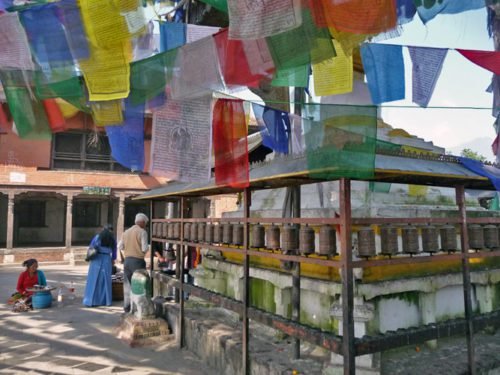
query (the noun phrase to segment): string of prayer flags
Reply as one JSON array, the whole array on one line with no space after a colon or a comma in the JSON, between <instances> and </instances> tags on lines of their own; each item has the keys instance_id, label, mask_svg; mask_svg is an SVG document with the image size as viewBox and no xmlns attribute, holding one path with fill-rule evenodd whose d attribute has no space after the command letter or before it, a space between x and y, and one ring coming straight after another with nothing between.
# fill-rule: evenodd
<instances>
[{"instance_id":1,"label":"string of prayer flags","mask_svg":"<svg viewBox=\"0 0 500 375\"><path fill-rule=\"evenodd\" d=\"M316 96L324 96L342 94L351 92L353 88L353 60L352 55L347 56L337 41L333 40L334 45L338 55L320 63L312 65L314 85L314 89Z\"/></svg>"},{"instance_id":2,"label":"string of prayer flags","mask_svg":"<svg viewBox=\"0 0 500 375\"><path fill-rule=\"evenodd\" d=\"M132 106L128 100L125 100L125 106L124 121L122 126L106 126L106 131L109 141L111 149L111 156L119 163L123 166L128 168L132 171L143 171L144 167L144 104L137 106Z\"/></svg>"},{"instance_id":3,"label":"string of prayer flags","mask_svg":"<svg viewBox=\"0 0 500 375\"><path fill-rule=\"evenodd\" d=\"M9 68L13 68L21 70L35 70L26 34L18 17L18 12L14 13L8 13L0 14L0 49L3 53L0 53L0 69Z\"/></svg>"},{"instance_id":4,"label":"string of prayer flags","mask_svg":"<svg viewBox=\"0 0 500 375\"><path fill-rule=\"evenodd\" d=\"M161 176L180 181L193 182L208 181L210 177L211 165L211 133L212 125L211 118L212 96L205 96L200 98L180 101L169 99L164 106L153 113L153 130L150 173L154 176Z\"/></svg>"},{"instance_id":5,"label":"string of prayer flags","mask_svg":"<svg viewBox=\"0 0 500 375\"><path fill-rule=\"evenodd\" d=\"M220 70L217 52L214 39L210 37L186 45L178 50L171 86L171 98L178 99L192 98L206 95L214 91L224 91L225 87Z\"/></svg>"},{"instance_id":6,"label":"string of prayer flags","mask_svg":"<svg viewBox=\"0 0 500 375\"><path fill-rule=\"evenodd\" d=\"M289 138L291 131L291 127L289 115L287 112L276 110L266 106L262 106L254 103L253 108L254 114L261 132L263 145L277 152L285 154L289 154Z\"/></svg>"},{"instance_id":7,"label":"string of prayer flags","mask_svg":"<svg viewBox=\"0 0 500 375\"><path fill-rule=\"evenodd\" d=\"M404 61L403 62L402 46L395 45L373 44L363 44L361 47L361 54L367 81L373 104L381 104L381 103L404 99L405 95Z\"/></svg>"},{"instance_id":8,"label":"string of prayer flags","mask_svg":"<svg viewBox=\"0 0 500 375\"><path fill-rule=\"evenodd\" d=\"M302 22L301 5L301 0L228 0L229 28L229 39L257 39L275 35L289 31L300 26Z\"/></svg>"},{"instance_id":9,"label":"string of prayer flags","mask_svg":"<svg viewBox=\"0 0 500 375\"><path fill-rule=\"evenodd\" d=\"M412 71L412 80L413 102L422 107L427 107L442 69L443 63L448 51L447 49L435 48L430 48L408 47L413 66Z\"/></svg>"},{"instance_id":10,"label":"string of prayer flags","mask_svg":"<svg viewBox=\"0 0 500 375\"><path fill-rule=\"evenodd\" d=\"M274 64L271 64L272 68L266 71L264 65L260 70L257 66L253 69L258 73L252 73L245 51L244 46L245 41L235 40L228 39L228 30L226 29L214 35L215 44L217 48L218 58L224 81L227 85L231 85L253 87L258 87L259 83L262 79L270 77L274 71Z\"/></svg>"},{"instance_id":11,"label":"string of prayer flags","mask_svg":"<svg viewBox=\"0 0 500 375\"><path fill-rule=\"evenodd\" d=\"M376 34L395 28L397 23L397 17L395 0L352 0L348 1L340 0L319 0L318 2L322 3L326 22L329 27L334 27L336 30L356 34Z\"/></svg>"},{"instance_id":12,"label":"string of prayer flags","mask_svg":"<svg viewBox=\"0 0 500 375\"><path fill-rule=\"evenodd\" d=\"M87 36L85 32L81 15L80 10L75 0L60 0L57 4L59 11L60 21L64 26L68 43L74 59L84 59L88 58L90 53Z\"/></svg>"},{"instance_id":13,"label":"string of prayer flags","mask_svg":"<svg viewBox=\"0 0 500 375\"><path fill-rule=\"evenodd\" d=\"M207 4L212 6L212 7L225 13L228 13L228 9L227 0L200 0L203 2Z\"/></svg>"},{"instance_id":14,"label":"string of prayer flags","mask_svg":"<svg viewBox=\"0 0 500 375\"><path fill-rule=\"evenodd\" d=\"M57 64L64 62L73 64L73 58L70 51L63 28L58 16L58 8L56 4L52 3L26 9L19 13L21 22L24 28L31 46L31 50L39 65L45 70L50 69L53 63Z\"/></svg>"},{"instance_id":15,"label":"string of prayer flags","mask_svg":"<svg viewBox=\"0 0 500 375\"><path fill-rule=\"evenodd\" d=\"M213 115L213 145L215 160L215 181L217 185L226 185L236 188L244 188L249 186L249 163L248 152L247 129L243 101L239 100L223 99L218 99L214 106Z\"/></svg>"},{"instance_id":16,"label":"string of prayer flags","mask_svg":"<svg viewBox=\"0 0 500 375\"><path fill-rule=\"evenodd\" d=\"M464 157L458 157L458 159L462 165L471 171L481 176L488 178L492 183L497 191L500 191L500 169L496 168L495 166L483 164L481 161L468 158Z\"/></svg>"},{"instance_id":17,"label":"string of prayer flags","mask_svg":"<svg viewBox=\"0 0 500 375\"><path fill-rule=\"evenodd\" d=\"M47 118L49 126L52 132L53 133L66 131L67 128L65 119L55 99L46 99L42 101L42 102Z\"/></svg>"},{"instance_id":18,"label":"string of prayer flags","mask_svg":"<svg viewBox=\"0 0 500 375\"><path fill-rule=\"evenodd\" d=\"M166 22L160 22L160 51L163 52L167 51L183 46L186 42L186 23Z\"/></svg>"},{"instance_id":19,"label":"string of prayer flags","mask_svg":"<svg viewBox=\"0 0 500 375\"><path fill-rule=\"evenodd\" d=\"M121 100L110 100L106 101L95 101L90 103L91 112L94 123L98 126L118 125L123 123L122 102Z\"/></svg>"},{"instance_id":20,"label":"string of prayer flags","mask_svg":"<svg viewBox=\"0 0 500 375\"><path fill-rule=\"evenodd\" d=\"M431 20L439 14L454 14L485 7L485 0L414 0L415 6L417 7L417 11L423 23L425 24Z\"/></svg>"},{"instance_id":21,"label":"string of prayer flags","mask_svg":"<svg viewBox=\"0 0 500 375\"><path fill-rule=\"evenodd\" d=\"M52 136L44 108L41 102L37 101L34 97L31 88L25 85L31 81L31 77L26 76L27 72L12 70L7 71L0 71L0 79L3 85L12 119L15 122L18 136L24 139L50 140Z\"/></svg>"},{"instance_id":22,"label":"string of prayer flags","mask_svg":"<svg viewBox=\"0 0 500 375\"><path fill-rule=\"evenodd\" d=\"M133 0L120 2L110 1L103 2L99 0L79 0L81 13L87 35L94 47L107 48L130 40L131 35L137 35L145 31L146 21L144 14L136 10L142 8L139 0Z\"/></svg>"},{"instance_id":23,"label":"string of prayer flags","mask_svg":"<svg viewBox=\"0 0 500 375\"><path fill-rule=\"evenodd\" d=\"M79 60L79 65L83 73L88 91L90 101L101 101L121 99L128 97L130 89L130 63L132 55L130 41L111 45L106 48L97 48L90 46L91 51L89 59Z\"/></svg>"},{"instance_id":24,"label":"string of prayer flags","mask_svg":"<svg viewBox=\"0 0 500 375\"><path fill-rule=\"evenodd\" d=\"M365 106L321 105L320 111L323 118L322 122L312 121L304 123L307 163L312 178L328 179L342 177L368 179L374 176L375 161L377 122L377 106Z\"/></svg>"},{"instance_id":25,"label":"string of prayer flags","mask_svg":"<svg viewBox=\"0 0 500 375\"><path fill-rule=\"evenodd\" d=\"M300 87L307 88L309 84L310 65L305 65L277 70L271 82L271 86L278 87Z\"/></svg>"},{"instance_id":26,"label":"string of prayer flags","mask_svg":"<svg viewBox=\"0 0 500 375\"><path fill-rule=\"evenodd\" d=\"M466 58L475 64L480 66L498 75L500 74L500 51L480 51L472 50L458 49L456 50Z\"/></svg>"}]
</instances>

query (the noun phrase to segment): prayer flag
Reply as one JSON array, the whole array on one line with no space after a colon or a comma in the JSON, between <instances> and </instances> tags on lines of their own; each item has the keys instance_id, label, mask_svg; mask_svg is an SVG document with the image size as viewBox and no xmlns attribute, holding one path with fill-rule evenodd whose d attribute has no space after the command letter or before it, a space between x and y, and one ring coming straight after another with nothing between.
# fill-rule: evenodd
<instances>
[{"instance_id":1,"label":"prayer flag","mask_svg":"<svg viewBox=\"0 0 500 375\"><path fill-rule=\"evenodd\" d=\"M247 132L243 103L241 100L219 99L216 103L213 112L213 143L215 159L215 181L217 185L228 185L235 188L244 188L249 186L249 166Z\"/></svg>"},{"instance_id":2,"label":"prayer flag","mask_svg":"<svg viewBox=\"0 0 500 375\"><path fill-rule=\"evenodd\" d=\"M485 165L480 161L468 158L462 157L458 157L458 159L462 164L465 167L471 171L481 176L488 178L492 183L497 191L500 191L500 169L497 168L491 165Z\"/></svg>"},{"instance_id":3,"label":"prayer flag","mask_svg":"<svg viewBox=\"0 0 500 375\"><path fill-rule=\"evenodd\" d=\"M361 48L361 54L364 68L373 104L378 104L403 99L405 98L405 88L404 65L402 51L402 46L378 44L363 44Z\"/></svg>"},{"instance_id":4,"label":"prayer flag","mask_svg":"<svg viewBox=\"0 0 500 375\"><path fill-rule=\"evenodd\" d=\"M151 153L151 169L150 173L154 176L161 176L181 181L192 182L208 181L210 177L211 165L211 113L212 99L210 95L199 98L179 101L170 98L163 107L153 113L153 133Z\"/></svg>"},{"instance_id":5,"label":"prayer flag","mask_svg":"<svg viewBox=\"0 0 500 375\"><path fill-rule=\"evenodd\" d=\"M304 65L295 67L280 69L277 70L271 83L271 86L278 87L300 87L307 88L309 85L310 65Z\"/></svg>"},{"instance_id":6,"label":"prayer flag","mask_svg":"<svg viewBox=\"0 0 500 375\"><path fill-rule=\"evenodd\" d=\"M395 0L318 0L322 2L324 9L324 15L328 26L333 27L339 31L356 34L377 34L392 29L396 26L397 17Z\"/></svg>"},{"instance_id":7,"label":"prayer flag","mask_svg":"<svg viewBox=\"0 0 500 375\"><path fill-rule=\"evenodd\" d=\"M122 104L122 100L107 100L109 101L91 102L90 104L92 115L93 120L96 125L97 126L120 125L123 121Z\"/></svg>"},{"instance_id":8,"label":"prayer flag","mask_svg":"<svg viewBox=\"0 0 500 375\"><path fill-rule=\"evenodd\" d=\"M0 52L0 69L11 68L22 70L33 70L36 69L32 60L31 53L26 34L18 17L18 12L13 13L8 13L0 14Z\"/></svg>"},{"instance_id":9,"label":"prayer flag","mask_svg":"<svg viewBox=\"0 0 500 375\"><path fill-rule=\"evenodd\" d=\"M209 5L210 5L216 9L221 11L225 13L228 13L228 9L227 0L200 0L203 2Z\"/></svg>"},{"instance_id":10,"label":"prayer flag","mask_svg":"<svg viewBox=\"0 0 500 375\"><path fill-rule=\"evenodd\" d=\"M254 114L261 132L263 145L277 152L281 153L288 154L289 150L289 139L291 128L289 115L287 112L276 110L266 106L262 106L254 103L253 108Z\"/></svg>"},{"instance_id":11,"label":"prayer flag","mask_svg":"<svg viewBox=\"0 0 500 375\"><path fill-rule=\"evenodd\" d=\"M125 104L124 122L122 126L106 126L106 131L109 141L111 149L111 156L119 163L132 171L143 171L144 167L144 104L134 107L126 99Z\"/></svg>"},{"instance_id":12,"label":"prayer flag","mask_svg":"<svg viewBox=\"0 0 500 375\"><path fill-rule=\"evenodd\" d=\"M448 49L432 48L408 47L413 66L412 71L412 80L413 102L422 107L427 107L442 69L443 63L447 53Z\"/></svg>"},{"instance_id":13,"label":"prayer flag","mask_svg":"<svg viewBox=\"0 0 500 375\"><path fill-rule=\"evenodd\" d=\"M457 49L457 51L469 60L478 65L494 73L495 74L500 75L500 51L481 51L473 50Z\"/></svg>"},{"instance_id":14,"label":"prayer flag","mask_svg":"<svg viewBox=\"0 0 500 375\"><path fill-rule=\"evenodd\" d=\"M261 68L257 67L253 67L258 73L252 73L244 48L244 41L228 39L228 30L226 29L214 35L214 38L217 50L220 66L224 80L227 85L237 85L251 87L258 87L261 80L271 76L274 70L274 64L272 65L272 69L265 70L265 65Z\"/></svg>"},{"instance_id":15,"label":"prayer flag","mask_svg":"<svg viewBox=\"0 0 500 375\"><path fill-rule=\"evenodd\" d=\"M324 96L348 93L352 91L353 87L353 60L352 55L347 56L337 41L333 40L334 45L338 55L317 64L313 64L312 68L314 83L314 89L316 96Z\"/></svg>"},{"instance_id":16,"label":"prayer flag","mask_svg":"<svg viewBox=\"0 0 500 375\"><path fill-rule=\"evenodd\" d=\"M414 0L419 16L424 24L431 20L439 14L454 14L485 7L485 0Z\"/></svg>"},{"instance_id":17,"label":"prayer flag","mask_svg":"<svg viewBox=\"0 0 500 375\"><path fill-rule=\"evenodd\" d=\"M256 39L279 34L293 29L297 27L302 23L301 7L301 0L228 0L229 28L229 39Z\"/></svg>"},{"instance_id":18,"label":"prayer flag","mask_svg":"<svg viewBox=\"0 0 500 375\"><path fill-rule=\"evenodd\" d=\"M160 40L161 52L163 52L183 46L186 42L186 24L182 23L166 22L160 22Z\"/></svg>"},{"instance_id":19,"label":"prayer flag","mask_svg":"<svg viewBox=\"0 0 500 375\"><path fill-rule=\"evenodd\" d=\"M75 59L85 59L89 57L89 49L87 36L84 29L82 20L80 10L75 0L60 0L57 4L59 11L60 20L64 26L68 43L72 54Z\"/></svg>"},{"instance_id":20,"label":"prayer flag","mask_svg":"<svg viewBox=\"0 0 500 375\"><path fill-rule=\"evenodd\" d=\"M66 130L66 122L64 117L55 99L46 99L42 101L51 131L54 133L58 132L62 132Z\"/></svg>"}]
</instances>

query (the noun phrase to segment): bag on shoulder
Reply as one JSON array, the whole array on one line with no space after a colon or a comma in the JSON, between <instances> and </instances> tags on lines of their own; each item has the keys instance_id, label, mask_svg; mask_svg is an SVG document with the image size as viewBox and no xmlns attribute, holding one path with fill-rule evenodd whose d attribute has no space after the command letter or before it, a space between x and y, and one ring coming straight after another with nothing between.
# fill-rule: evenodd
<instances>
[{"instance_id":1,"label":"bag on shoulder","mask_svg":"<svg viewBox=\"0 0 500 375\"><path fill-rule=\"evenodd\" d=\"M85 260L86 261L88 262L97 257L98 251L94 247L90 246L89 247L87 250L87 254Z\"/></svg>"}]
</instances>

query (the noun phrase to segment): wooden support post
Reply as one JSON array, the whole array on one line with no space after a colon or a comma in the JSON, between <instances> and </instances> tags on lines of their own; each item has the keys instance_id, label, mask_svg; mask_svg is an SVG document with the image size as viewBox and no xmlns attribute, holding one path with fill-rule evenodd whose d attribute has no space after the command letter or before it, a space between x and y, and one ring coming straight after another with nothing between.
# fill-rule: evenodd
<instances>
[{"instance_id":1,"label":"wooden support post","mask_svg":"<svg viewBox=\"0 0 500 375\"><path fill-rule=\"evenodd\" d=\"M249 224L247 219L250 217L251 195L251 190L247 187L244 191L244 216L245 220L244 227L244 265L243 276L244 280L243 301L243 310L242 319L243 323L242 334L242 374L246 375L250 374L249 359L249 326L248 311L250 299L249 297L250 293L250 274L249 276L250 261L248 253L249 245Z\"/></svg>"},{"instance_id":2,"label":"wooden support post","mask_svg":"<svg viewBox=\"0 0 500 375\"><path fill-rule=\"evenodd\" d=\"M466 336L468 355L468 373L472 375L476 374L473 334L473 317L471 295L471 290L470 269L468 256L469 246L466 211L465 198L465 191L464 186L456 186L456 202L458 206L460 220L461 234L461 241L462 257L461 259L462 269L464 300L464 307L466 323Z\"/></svg>"},{"instance_id":3,"label":"wooden support post","mask_svg":"<svg viewBox=\"0 0 500 375\"><path fill-rule=\"evenodd\" d=\"M176 275L180 282L180 286L178 290L176 290L176 300L180 303L178 329L180 339L179 344L180 348L183 348L185 345L184 332L184 317L185 319L184 299L184 250L186 246L184 243L184 221L185 203L185 199L183 196L181 199L181 227L180 231L181 235L181 244L178 249L176 256Z\"/></svg>"},{"instance_id":4,"label":"wooden support post","mask_svg":"<svg viewBox=\"0 0 500 375\"><path fill-rule=\"evenodd\" d=\"M301 279L300 281L301 263L299 262L295 262L293 267L292 274L292 320L300 323L300 313ZM297 218L301 217L301 194L300 186L292 187L292 217ZM295 338L293 345L292 354L294 359L300 359L300 339ZM298 234L301 226L297 225L297 232Z\"/></svg>"},{"instance_id":5,"label":"wooden support post","mask_svg":"<svg viewBox=\"0 0 500 375\"><path fill-rule=\"evenodd\" d=\"M340 186L340 238L341 252L342 274L342 326L343 330L342 335L343 349L344 375L351 375L355 374L355 341L353 312L354 308L354 287L352 262L351 215L351 188L349 179L341 178L339 182Z\"/></svg>"}]
</instances>

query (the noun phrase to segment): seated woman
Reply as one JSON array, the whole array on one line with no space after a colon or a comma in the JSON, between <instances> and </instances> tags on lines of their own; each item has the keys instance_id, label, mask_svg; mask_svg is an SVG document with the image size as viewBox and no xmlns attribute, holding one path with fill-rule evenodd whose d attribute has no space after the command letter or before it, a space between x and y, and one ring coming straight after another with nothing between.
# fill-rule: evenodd
<instances>
[{"instance_id":1,"label":"seated woman","mask_svg":"<svg viewBox=\"0 0 500 375\"><path fill-rule=\"evenodd\" d=\"M10 298L8 303L14 303L16 300L23 299L25 304L30 305L33 292L26 290L32 288L36 285L40 285L44 286L47 285L46 278L44 274L41 270L38 270L38 263L36 259L29 259L24 261L22 265L26 267L26 270L20 274L18 280L16 290L18 291Z\"/></svg>"},{"instance_id":2,"label":"seated woman","mask_svg":"<svg viewBox=\"0 0 500 375\"><path fill-rule=\"evenodd\" d=\"M112 227L107 224L102 231L93 238L89 246L94 247L97 251L97 256L90 261L86 285L83 300L83 304L89 307L106 305L109 306L112 304L112 264L116 259L116 252L117 248L115 239L112 233Z\"/></svg>"}]
</instances>

